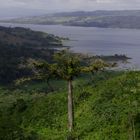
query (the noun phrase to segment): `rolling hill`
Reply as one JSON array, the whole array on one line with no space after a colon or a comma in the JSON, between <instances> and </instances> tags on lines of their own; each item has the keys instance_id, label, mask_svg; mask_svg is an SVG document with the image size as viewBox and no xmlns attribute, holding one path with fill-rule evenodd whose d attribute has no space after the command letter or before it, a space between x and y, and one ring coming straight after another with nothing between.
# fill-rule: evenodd
<instances>
[{"instance_id":1,"label":"rolling hill","mask_svg":"<svg viewBox=\"0 0 140 140\"><path fill-rule=\"evenodd\" d=\"M0 22L22 23L23 24L33 24L54 25L58 24L70 26L76 26L93 27L112 28L124 28L139 29L140 27L140 10L126 10L124 11L97 11L85 12L83 11L62 13L48 14L40 16L28 17L24 18L20 18L2 21Z\"/></svg>"}]
</instances>

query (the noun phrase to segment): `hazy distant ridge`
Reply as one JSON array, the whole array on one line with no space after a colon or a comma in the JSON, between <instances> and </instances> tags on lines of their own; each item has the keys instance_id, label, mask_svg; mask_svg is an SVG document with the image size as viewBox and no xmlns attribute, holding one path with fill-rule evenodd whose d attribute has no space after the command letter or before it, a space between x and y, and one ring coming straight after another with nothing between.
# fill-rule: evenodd
<instances>
[{"instance_id":1,"label":"hazy distant ridge","mask_svg":"<svg viewBox=\"0 0 140 140\"><path fill-rule=\"evenodd\" d=\"M86 12L82 11L72 12L66 12L60 13L48 14L40 16L36 16L23 18L19 18L15 19L2 21L3 22L22 23L29 24L38 24L49 25L56 24L67 25L76 26L95 27L114 28L134 28L139 29L140 27L140 10L127 10L123 11L98 11Z\"/></svg>"}]
</instances>

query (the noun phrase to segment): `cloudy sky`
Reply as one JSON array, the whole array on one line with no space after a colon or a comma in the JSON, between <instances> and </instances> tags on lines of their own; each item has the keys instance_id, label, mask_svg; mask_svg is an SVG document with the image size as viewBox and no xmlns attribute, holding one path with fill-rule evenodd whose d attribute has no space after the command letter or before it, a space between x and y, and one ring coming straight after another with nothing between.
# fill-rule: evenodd
<instances>
[{"instance_id":1,"label":"cloudy sky","mask_svg":"<svg viewBox=\"0 0 140 140\"><path fill-rule=\"evenodd\" d=\"M75 11L82 10L86 11L103 10L119 10L136 9L140 9L140 0L0 0L0 17L6 17L23 16L38 15L46 13L58 12L67 11Z\"/></svg>"}]
</instances>

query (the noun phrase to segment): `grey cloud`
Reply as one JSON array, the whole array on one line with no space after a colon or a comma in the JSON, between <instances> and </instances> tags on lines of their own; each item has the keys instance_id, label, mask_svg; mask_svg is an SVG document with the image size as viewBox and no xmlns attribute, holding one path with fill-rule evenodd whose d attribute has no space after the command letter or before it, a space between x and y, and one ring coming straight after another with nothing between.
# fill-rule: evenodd
<instances>
[{"instance_id":1,"label":"grey cloud","mask_svg":"<svg viewBox=\"0 0 140 140\"><path fill-rule=\"evenodd\" d=\"M60 11L58 12L65 11L69 11L82 10L86 11L95 10L115 10L122 9L120 10L131 9L140 9L140 0L0 0L0 13L2 13L3 14L8 12L7 10L2 10L5 8L10 9L10 11L13 11L12 13L16 15L17 13L21 13L23 12L18 12L21 8L21 11L28 11L28 13L31 13L36 10L37 12L33 12L35 13L35 15L39 10L47 13L48 12L55 12ZM9 14L11 13L9 11ZM16 9L17 9L19 10L15 10Z\"/></svg>"}]
</instances>

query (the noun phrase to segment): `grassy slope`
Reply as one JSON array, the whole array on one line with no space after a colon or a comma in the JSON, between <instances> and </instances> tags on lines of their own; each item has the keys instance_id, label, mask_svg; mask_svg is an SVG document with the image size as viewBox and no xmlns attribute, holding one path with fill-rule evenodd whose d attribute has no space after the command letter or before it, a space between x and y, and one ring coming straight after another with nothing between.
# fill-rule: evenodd
<instances>
[{"instance_id":1,"label":"grassy slope","mask_svg":"<svg viewBox=\"0 0 140 140\"><path fill-rule=\"evenodd\" d=\"M82 140L124 140L131 139L134 135L138 138L136 140L140 139L140 104L139 106L140 98L140 72L126 72L128 73L110 74L101 74L95 77L95 82L91 82L88 76L79 79L74 82L75 121L75 125L74 136ZM18 137L25 139L50 140L62 140L66 138L67 132L67 102L66 83L61 82L59 87L63 88L58 91L51 94L46 95L40 92L42 87L42 92L44 92L43 86L37 85L40 90L35 93L35 84L30 85L23 87L23 89L18 89L12 91L12 96L9 90L1 89L0 92L0 110L2 113L0 116L0 131L2 139L11 140L10 138L16 139ZM6 124L8 128L3 128ZM14 129L14 133L10 133L13 131Z\"/></svg>"}]
</instances>

